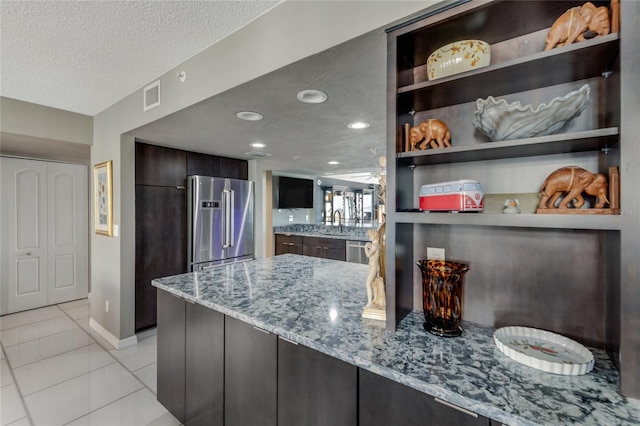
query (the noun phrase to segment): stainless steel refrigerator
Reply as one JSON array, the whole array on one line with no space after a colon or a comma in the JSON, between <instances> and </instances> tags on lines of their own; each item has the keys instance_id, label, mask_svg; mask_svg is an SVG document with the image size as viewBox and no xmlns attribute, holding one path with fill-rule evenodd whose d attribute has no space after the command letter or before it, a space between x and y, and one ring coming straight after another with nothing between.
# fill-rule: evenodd
<instances>
[{"instance_id":1,"label":"stainless steel refrigerator","mask_svg":"<svg viewBox=\"0 0 640 426\"><path fill-rule=\"evenodd\" d=\"M189 176L188 181L188 249L187 258L189 271L196 271L213 266L253 259L254 255L254 195L253 182L241 180L202 176Z\"/></svg>"}]
</instances>

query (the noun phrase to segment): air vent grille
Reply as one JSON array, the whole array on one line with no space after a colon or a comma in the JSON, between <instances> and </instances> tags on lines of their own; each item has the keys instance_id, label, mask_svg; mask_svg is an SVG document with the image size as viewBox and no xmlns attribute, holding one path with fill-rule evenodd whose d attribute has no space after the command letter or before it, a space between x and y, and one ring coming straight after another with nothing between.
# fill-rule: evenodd
<instances>
[{"instance_id":1,"label":"air vent grille","mask_svg":"<svg viewBox=\"0 0 640 426\"><path fill-rule=\"evenodd\" d=\"M160 80L155 81L157 82L152 83L144 88L143 93L143 110L146 111L153 108L159 106L161 101Z\"/></svg>"}]
</instances>

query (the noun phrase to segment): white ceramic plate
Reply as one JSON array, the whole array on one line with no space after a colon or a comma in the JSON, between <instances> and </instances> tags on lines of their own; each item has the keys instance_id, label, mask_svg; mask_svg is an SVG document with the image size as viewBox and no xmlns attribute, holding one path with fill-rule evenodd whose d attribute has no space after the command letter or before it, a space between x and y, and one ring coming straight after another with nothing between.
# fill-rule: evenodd
<instances>
[{"instance_id":1,"label":"white ceramic plate","mask_svg":"<svg viewBox=\"0 0 640 426\"><path fill-rule=\"evenodd\" d=\"M501 352L520 363L537 369L556 374L567 375L578 375L585 374L591 371L594 365L594 356L587 348L575 341L555 333L528 327L504 327L497 330L494 334L495 343Z\"/></svg>"}]
</instances>

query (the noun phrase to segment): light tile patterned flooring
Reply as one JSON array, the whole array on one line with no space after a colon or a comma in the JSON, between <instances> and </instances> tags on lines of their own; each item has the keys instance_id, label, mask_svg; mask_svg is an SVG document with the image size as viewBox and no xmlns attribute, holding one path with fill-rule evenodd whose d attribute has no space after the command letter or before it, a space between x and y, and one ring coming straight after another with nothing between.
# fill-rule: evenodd
<instances>
[{"instance_id":1,"label":"light tile patterned flooring","mask_svg":"<svg viewBox=\"0 0 640 426\"><path fill-rule=\"evenodd\" d=\"M75 301L0 317L1 366L0 373L0 426L31 425L36 426L74 425L137 426L145 425L168 426L181 424L156 401L156 370L157 348L155 334L140 336L137 345L117 350L89 327L89 299Z\"/></svg>"}]
</instances>

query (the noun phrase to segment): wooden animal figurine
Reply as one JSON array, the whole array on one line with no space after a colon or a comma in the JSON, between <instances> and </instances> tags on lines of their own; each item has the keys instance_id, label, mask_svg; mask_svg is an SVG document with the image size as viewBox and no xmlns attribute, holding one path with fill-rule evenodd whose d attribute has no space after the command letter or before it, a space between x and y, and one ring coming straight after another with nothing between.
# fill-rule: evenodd
<instances>
[{"instance_id":1,"label":"wooden animal figurine","mask_svg":"<svg viewBox=\"0 0 640 426\"><path fill-rule=\"evenodd\" d=\"M450 147L451 145L450 141L451 137L448 127L445 122L435 119L430 119L420 123L419 125L411 128L409 140L410 140L410 151L421 149Z\"/></svg>"},{"instance_id":2,"label":"wooden animal figurine","mask_svg":"<svg viewBox=\"0 0 640 426\"><path fill-rule=\"evenodd\" d=\"M566 193L565 197L560 203L558 209L569 209L568 204L573 200L573 206L577 209L581 208L585 202L582 193L584 192L590 195L598 197L594 208L604 208L605 204L609 204L607 197L608 188L607 177L602 174L596 174L576 166L569 166L558 169L550 174L546 179L541 188L541 198L538 205L538 209L554 209L555 203L562 194Z\"/></svg>"},{"instance_id":3,"label":"wooden animal figurine","mask_svg":"<svg viewBox=\"0 0 640 426\"><path fill-rule=\"evenodd\" d=\"M610 30L610 25L609 12L607 6L595 7L590 1L580 6L569 9L554 22L546 38L546 45L544 51L549 50L556 46L566 46L571 44L575 41L584 41L586 32L588 31L598 36L609 34Z\"/></svg>"}]
</instances>

